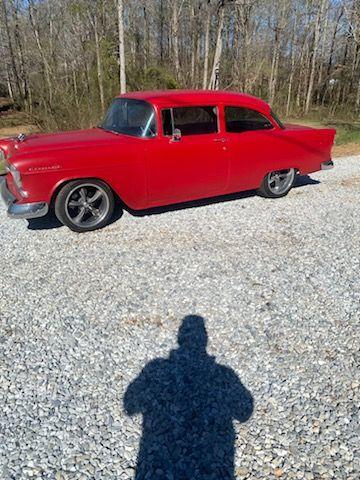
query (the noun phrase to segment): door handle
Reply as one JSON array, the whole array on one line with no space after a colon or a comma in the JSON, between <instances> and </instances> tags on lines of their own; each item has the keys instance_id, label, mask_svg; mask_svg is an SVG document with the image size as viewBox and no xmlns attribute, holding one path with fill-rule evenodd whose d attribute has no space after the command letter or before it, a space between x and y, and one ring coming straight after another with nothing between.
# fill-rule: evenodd
<instances>
[{"instance_id":1,"label":"door handle","mask_svg":"<svg viewBox=\"0 0 360 480\"><path fill-rule=\"evenodd\" d=\"M214 139L214 143L215 142L225 143L226 141L226 139L224 138L218 138Z\"/></svg>"}]
</instances>

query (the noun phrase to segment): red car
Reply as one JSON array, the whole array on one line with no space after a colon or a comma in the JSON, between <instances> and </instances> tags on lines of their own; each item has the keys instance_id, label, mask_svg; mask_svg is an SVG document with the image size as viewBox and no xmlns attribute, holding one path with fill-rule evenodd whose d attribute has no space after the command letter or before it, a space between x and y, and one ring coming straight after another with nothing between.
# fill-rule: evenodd
<instances>
[{"instance_id":1,"label":"red car","mask_svg":"<svg viewBox=\"0 0 360 480\"><path fill-rule=\"evenodd\" d=\"M294 125L283 125L264 101L245 94L214 91L157 91L132 93L117 97L111 105L101 126L86 130L49 134L21 135L17 138L0 140L0 154L5 161L7 170L6 181L2 181L1 192L11 218L33 218L46 215L52 208L60 221L74 231L80 232L98 229L106 225L112 217L116 199L129 209L139 210L247 190L257 189L261 195L273 198L285 196L293 185L297 174L305 174L332 167L331 150L336 132L332 129L317 129Z\"/></svg>"}]
</instances>

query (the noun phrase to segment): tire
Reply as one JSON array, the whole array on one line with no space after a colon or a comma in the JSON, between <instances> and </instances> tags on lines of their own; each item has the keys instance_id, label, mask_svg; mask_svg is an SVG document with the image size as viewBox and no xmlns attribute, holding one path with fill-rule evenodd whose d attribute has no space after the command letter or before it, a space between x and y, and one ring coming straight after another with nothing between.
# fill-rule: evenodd
<instances>
[{"instance_id":1,"label":"tire","mask_svg":"<svg viewBox=\"0 0 360 480\"><path fill-rule=\"evenodd\" d=\"M75 232L84 232L96 230L102 228L109 223L114 211L115 201L113 192L104 182L94 179L83 179L70 182L63 186L57 195L55 201L55 214L59 221Z\"/></svg>"},{"instance_id":2,"label":"tire","mask_svg":"<svg viewBox=\"0 0 360 480\"><path fill-rule=\"evenodd\" d=\"M296 171L293 167L289 169L287 169L270 172L265 176L263 180L261 185L257 191L258 194L264 197L271 198L278 198L286 196L294 185L296 177Z\"/></svg>"}]
</instances>

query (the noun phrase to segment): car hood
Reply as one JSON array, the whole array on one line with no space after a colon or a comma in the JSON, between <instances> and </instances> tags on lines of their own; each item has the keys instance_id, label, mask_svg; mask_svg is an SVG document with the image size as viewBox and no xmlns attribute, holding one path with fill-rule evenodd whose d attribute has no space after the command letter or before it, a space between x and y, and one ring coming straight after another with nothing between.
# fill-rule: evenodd
<instances>
[{"instance_id":1,"label":"car hood","mask_svg":"<svg viewBox=\"0 0 360 480\"><path fill-rule=\"evenodd\" d=\"M46 134L36 134L25 136L24 141L13 140L12 145L9 145L8 152L10 156L15 155L37 154L43 152L52 152L58 150L63 150L71 148L92 148L96 146L100 146L112 142L131 142L132 139L126 136L117 134L97 128L92 128L85 130L80 130Z\"/></svg>"}]
</instances>

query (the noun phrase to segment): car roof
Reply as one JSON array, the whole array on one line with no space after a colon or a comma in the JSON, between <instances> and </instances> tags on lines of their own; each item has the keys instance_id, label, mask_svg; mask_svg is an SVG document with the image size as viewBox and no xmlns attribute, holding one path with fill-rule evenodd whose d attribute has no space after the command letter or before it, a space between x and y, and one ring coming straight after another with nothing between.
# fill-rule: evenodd
<instances>
[{"instance_id":1,"label":"car roof","mask_svg":"<svg viewBox=\"0 0 360 480\"><path fill-rule=\"evenodd\" d=\"M234 92L214 90L157 90L153 91L149 91L131 92L118 96L118 98L132 98L147 101L159 107L176 107L194 105L211 105L214 103L225 103L231 105L243 105L267 112L271 109L266 102L256 97L247 94Z\"/></svg>"}]
</instances>

